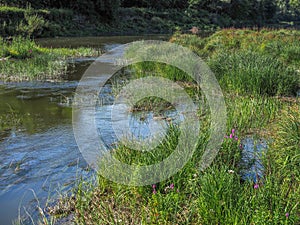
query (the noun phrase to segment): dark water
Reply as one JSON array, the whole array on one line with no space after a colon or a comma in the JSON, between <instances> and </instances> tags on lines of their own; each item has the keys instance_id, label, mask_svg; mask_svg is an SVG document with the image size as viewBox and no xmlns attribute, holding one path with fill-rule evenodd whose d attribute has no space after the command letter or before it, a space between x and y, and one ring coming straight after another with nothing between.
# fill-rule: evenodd
<instances>
[{"instance_id":1,"label":"dark water","mask_svg":"<svg viewBox=\"0 0 300 225\"><path fill-rule=\"evenodd\" d=\"M147 36L113 36L105 37L107 36L99 37L90 37L60 38L45 38L37 40L37 43L43 46L48 47L54 47L52 48L61 47L71 48L82 47L89 47L98 48L105 51L114 47L115 47L120 44L124 44L139 40L167 40L171 37L168 35L151 35Z\"/></svg>"},{"instance_id":2,"label":"dark water","mask_svg":"<svg viewBox=\"0 0 300 225\"><path fill-rule=\"evenodd\" d=\"M42 209L49 198L53 198L72 189L81 176L85 179L90 177L94 172L88 169L88 165L81 156L74 138L72 127L72 99L79 80L93 59L77 59L69 70L69 75L66 81L57 83L46 82L0 83L0 115L2 119L7 115L13 114L13 118L19 122L10 129L0 131L0 225L8 225L20 215L26 217L26 210L36 222L38 218L36 196ZM38 40L39 45L57 47L70 47L89 46L99 48L105 51L121 44L143 39L167 39L165 36L149 37L131 37L69 38ZM110 106L106 105L97 113L97 120L102 126L103 133L102 138L106 140L108 146L115 141L110 130L105 128L106 112ZM135 124L140 120L136 118L130 123ZM147 129L141 128L145 130L144 135L147 135ZM24 223L31 224L30 220ZM106 94L111 95L110 90Z\"/></svg>"}]
</instances>

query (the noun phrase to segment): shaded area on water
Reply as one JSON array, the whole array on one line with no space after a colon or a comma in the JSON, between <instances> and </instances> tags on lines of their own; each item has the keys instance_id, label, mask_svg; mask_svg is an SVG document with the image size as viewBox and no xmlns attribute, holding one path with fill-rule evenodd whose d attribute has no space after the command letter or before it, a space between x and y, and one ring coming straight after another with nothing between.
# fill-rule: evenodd
<instances>
[{"instance_id":1,"label":"shaded area on water","mask_svg":"<svg viewBox=\"0 0 300 225\"><path fill-rule=\"evenodd\" d=\"M114 47L115 44L124 44L139 40L164 40L166 41L172 36L168 35L147 35L143 36L110 36L88 37L75 37L69 38L65 37L55 38L48 38L36 39L36 42L40 45L44 47L48 47L59 48L63 47L68 48L87 47L98 48L102 50L106 51Z\"/></svg>"}]
</instances>

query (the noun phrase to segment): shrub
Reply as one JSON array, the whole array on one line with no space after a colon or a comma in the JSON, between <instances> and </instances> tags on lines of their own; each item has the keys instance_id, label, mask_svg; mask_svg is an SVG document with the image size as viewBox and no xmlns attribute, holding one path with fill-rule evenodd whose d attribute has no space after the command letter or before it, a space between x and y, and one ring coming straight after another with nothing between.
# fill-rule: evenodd
<instances>
[{"instance_id":1,"label":"shrub","mask_svg":"<svg viewBox=\"0 0 300 225\"><path fill-rule=\"evenodd\" d=\"M47 25L47 24L43 18L44 17L39 16L32 11L31 9L27 9L24 13L24 20L22 20L19 24L17 28L17 31L22 32L20 33L27 35L25 36L31 37L37 35L39 35L42 31L43 27Z\"/></svg>"}]
</instances>

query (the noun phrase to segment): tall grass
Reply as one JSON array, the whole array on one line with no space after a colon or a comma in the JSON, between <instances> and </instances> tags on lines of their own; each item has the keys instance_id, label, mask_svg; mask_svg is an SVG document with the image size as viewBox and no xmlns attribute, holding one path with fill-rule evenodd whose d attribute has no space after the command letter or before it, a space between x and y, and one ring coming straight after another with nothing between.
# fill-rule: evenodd
<instances>
[{"instance_id":1,"label":"tall grass","mask_svg":"<svg viewBox=\"0 0 300 225\"><path fill-rule=\"evenodd\" d=\"M290 177L288 178L298 179L294 181L299 183L300 179L300 174L299 170L295 170L295 168L298 168L300 164L300 113L299 102L298 105L294 105L283 110L281 114L281 118L279 120L276 132L273 135L274 142L272 145L272 154L275 159L275 164L279 171L285 171L285 175Z\"/></svg>"},{"instance_id":2,"label":"tall grass","mask_svg":"<svg viewBox=\"0 0 300 225\"><path fill-rule=\"evenodd\" d=\"M225 52L214 55L209 62L210 67L214 71L223 91L234 93L241 95L252 95L261 96L265 95L270 96L287 96L296 95L296 92L300 84L299 73L291 68L287 68L281 61L271 56L249 51L239 51L237 52Z\"/></svg>"},{"instance_id":3,"label":"tall grass","mask_svg":"<svg viewBox=\"0 0 300 225\"><path fill-rule=\"evenodd\" d=\"M259 97L243 96L245 97L232 96L226 98L227 114L227 128L236 128L245 135L262 130L267 130L268 126L276 120L280 118L281 109L285 107L283 102L276 98Z\"/></svg>"},{"instance_id":4,"label":"tall grass","mask_svg":"<svg viewBox=\"0 0 300 225\"><path fill-rule=\"evenodd\" d=\"M245 95L266 95L270 96L281 95L295 95L296 90L300 87L300 75L299 71L300 59L300 32L292 30L270 30L264 29L259 31L244 29L225 29L205 38L198 37L194 35L184 35L176 34L170 41L180 44L189 48L205 59L215 73L224 91Z\"/></svg>"},{"instance_id":5,"label":"tall grass","mask_svg":"<svg viewBox=\"0 0 300 225\"><path fill-rule=\"evenodd\" d=\"M268 168L263 181L255 186L251 181L241 182L238 165L239 153L238 143L231 143L229 139L223 146L219 155L212 166L204 172L200 173L193 162L200 159L195 157L183 169L168 180L160 182L154 186L132 187L117 184L100 177L95 187L91 189L79 189L77 193L77 203L75 212L76 223L81 224L202 224L295 224L300 220L299 201L300 188L297 184L299 177L287 175L285 169L280 170L281 175L277 172L278 168L274 166L274 158L267 154L264 167ZM233 156L227 157L229 152L235 152ZM297 170L297 167L293 167L293 171ZM230 161L224 162L229 157Z\"/></svg>"},{"instance_id":6,"label":"tall grass","mask_svg":"<svg viewBox=\"0 0 300 225\"><path fill-rule=\"evenodd\" d=\"M218 155L211 166L203 172L198 171L198 164L200 160L209 136L210 128L209 116L206 118L207 122L203 124L202 131L199 135L199 144L193 158L186 164L184 168L168 179L157 184L140 187L132 187L115 183L99 176L96 184L89 183L89 188L83 188L85 184L79 185L76 195L76 206L74 212L76 223L81 224L296 224L300 219L299 195L300 196L298 164L299 166L299 109L296 103L291 104L281 103L279 99L264 98L256 99L252 97L241 97L237 99L227 99L229 115L228 129L235 124L237 139L225 139ZM241 144L240 140L247 135L247 128L269 129L272 122L273 137L278 137L270 145L269 149L262 159L265 171L264 177L256 184L251 181L243 181L240 174ZM176 134L176 128L157 150L147 154L130 150L124 146L119 146L113 153L116 158L128 164L152 164L168 156L176 145Z\"/></svg>"}]
</instances>

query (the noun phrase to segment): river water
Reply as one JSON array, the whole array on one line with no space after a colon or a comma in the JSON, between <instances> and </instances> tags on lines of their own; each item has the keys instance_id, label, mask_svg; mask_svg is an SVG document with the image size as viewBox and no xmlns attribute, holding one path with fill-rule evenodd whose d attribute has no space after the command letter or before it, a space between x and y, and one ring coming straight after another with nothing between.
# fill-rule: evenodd
<instances>
[{"instance_id":1,"label":"river water","mask_svg":"<svg viewBox=\"0 0 300 225\"><path fill-rule=\"evenodd\" d=\"M0 116L5 116L13 113L14 117L18 122L14 128L0 132L0 225L9 225L20 216L27 217L31 216L36 223L37 217L37 205L44 207L47 201L71 190L80 178L89 178L93 173L79 152L72 130L72 108L71 99L81 77L92 61L77 60L81 63L77 63L70 73L67 80L58 83L52 82L32 82L10 83L0 83ZM144 39L156 39L165 40L167 36L150 36L146 37L105 37L44 39L38 40L39 45L50 47L74 47L89 46L106 51L121 44ZM110 106L106 105L99 111L98 122L106 119L106 112ZM108 130L101 138L106 139L107 145L112 144L115 139ZM138 119L132 119L132 127L142 127L146 130L145 123L141 124ZM112 95L108 84L106 95ZM146 118L150 119L154 115L148 114ZM27 219L28 224L33 223Z\"/></svg>"}]
</instances>

